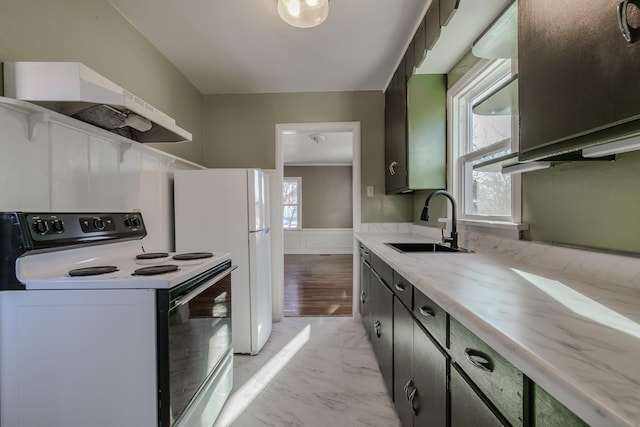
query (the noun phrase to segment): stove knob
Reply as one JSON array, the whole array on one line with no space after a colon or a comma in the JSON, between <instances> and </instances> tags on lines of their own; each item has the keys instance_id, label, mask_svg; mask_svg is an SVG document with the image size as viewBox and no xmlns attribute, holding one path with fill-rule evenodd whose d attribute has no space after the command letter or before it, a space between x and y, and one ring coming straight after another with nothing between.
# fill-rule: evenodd
<instances>
[{"instance_id":1,"label":"stove knob","mask_svg":"<svg viewBox=\"0 0 640 427\"><path fill-rule=\"evenodd\" d=\"M105 228L105 224L103 220L100 218L96 218L95 220L94 218L93 224L95 228L96 229L100 231L104 229Z\"/></svg>"},{"instance_id":2,"label":"stove knob","mask_svg":"<svg viewBox=\"0 0 640 427\"><path fill-rule=\"evenodd\" d=\"M131 228L132 226L132 222L131 218L126 218L125 217L124 224L126 227Z\"/></svg>"},{"instance_id":3,"label":"stove knob","mask_svg":"<svg viewBox=\"0 0 640 427\"><path fill-rule=\"evenodd\" d=\"M51 225L54 232L59 233L65 232L64 231L64 223L60 220L53 220Z\"/></svg>"},{"instance_id":4,"label":"stove knob","mask_svg":"<svg viewBox=\"0 0 640 427\"><path fill-rule=\"evenodd\" d=\"M33 224L33 227L35 231L39 234L44 235L49 231L49 226L46 220L35 220Z\"/></svg>"},{"instance_id":5,"label":"stove knob","mask_svg":"<svg viewBox=\"0 0 640 427\"><path fill-rule=\"evenodd\" d=\"M138 217L134 217L132 220L133 224L135 227L139 227L141 226L141 222L139 218Z\"/></svg>"}]
</instances>

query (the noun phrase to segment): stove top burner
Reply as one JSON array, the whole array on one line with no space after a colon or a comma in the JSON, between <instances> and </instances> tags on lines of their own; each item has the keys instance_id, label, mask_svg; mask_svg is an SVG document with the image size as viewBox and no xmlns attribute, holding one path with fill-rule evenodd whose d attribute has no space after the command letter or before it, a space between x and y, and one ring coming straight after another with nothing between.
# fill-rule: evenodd
<instances>
[{"instance_id":1,"label":"stove top burner","mask_svg":"<svg viewBox=\"0 0 640 427\"><path fill-rule=\"evenodd\" d=\"M163 264L165 265L160 265L147 267L138 269L134 271L133 275L148 276L153 275L157 275L177 271L179 267L177 265L169 264Z\"/></svg>"},{"instance_id":2,"label":"stove top burner","mask_svg":"<svg viewBox=\"0 0 640 427\"><path fill-rule=\"evenodd\" d=\"M136 259L141 260L146 260L162 258L170 256L169 255L169 254L165 252L154 252L152 253L144 253L136 255Z\"/></svg>"},{"instance_id":3,"label":"stove top burner","mask_svg":"<svg viewBox=\"0 0 640 427\"><path fill-rule=\"evenodd\" d=\"M186 260L194 260L213 257L213 253L209 252L191 252L193 253L188 253L178 254L174 255L173 258L175 260L185 261Z\"/></svg>"},{"instance_id":4,"label":"stove top burner","mask_svg":"<svg viewBox=\"0 0 640 427\"><path fill-rule=\"evenodd\" d=\"M68 272L68 276L74 277L91 276L105 274L114 272L119 270L114 266L96 266L94 267L88 267L84 268L74 269Z\"/></svg>"}]
</instances>

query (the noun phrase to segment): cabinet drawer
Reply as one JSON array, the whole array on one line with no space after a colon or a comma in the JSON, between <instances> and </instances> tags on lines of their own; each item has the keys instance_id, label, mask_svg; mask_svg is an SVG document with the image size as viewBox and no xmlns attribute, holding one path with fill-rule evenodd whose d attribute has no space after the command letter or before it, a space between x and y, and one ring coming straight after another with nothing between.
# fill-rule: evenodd
<instances>
[{"instance_id":1,"label":"cabinet drawer","mask_svg":"<svg viewBox=\"0 0 640 427\"><path fill-rule=\"evenodd\" d=\"M384 282L388 287L392 287L393 277L393 269L382 260L378 256L371 252L370 259L370 263L374 271L381 277Z\"/></svg>"},{"instance_id":2,"label":"cabinet drawer","mask_svg":"<svg viewBox=\"0 0 640 427\"><path fill-rule=\"evenodd\" d=\"M371 261L371 253L369 249L365 246L361 244L360 245L360 256L365 260L370 263Z\"/></svg>"},{"instance_id":3,"label":"cabinet drawer","mask_svg":"<svg viewBox=\"0 0 640 427\"><path fill-rule=\"evenodd\" d=\"M413 313L415 317L436 340L440 344L445 348L448 348L447 333L447 313L429 298L422 293L418 289L414 288L414 304Z\"/></svg>"},{"instance_id":4,"label":"cabinet drawer","mask_svg":"<svg viewBox=\"0 0 640 427\"><path fill-rule=\"evenodd\" d=\"M393 292L398 298L410 311L412 307L413 297L413 285L394 270L393 275L393 283L391 287Z\"/></svg>"},{"instance_id":5,"label":"cabinet drawer","mask_svg":"<svg viewBox=\"0 0 640 427\"><path fill-rule=\"evenodd\" d=\"M512 425L520 427L523 423L523 374L503 357L462 325L451 316L450 321L450 342L451 356L457 364L489 399Z\"/></svg>"}]
</instances>

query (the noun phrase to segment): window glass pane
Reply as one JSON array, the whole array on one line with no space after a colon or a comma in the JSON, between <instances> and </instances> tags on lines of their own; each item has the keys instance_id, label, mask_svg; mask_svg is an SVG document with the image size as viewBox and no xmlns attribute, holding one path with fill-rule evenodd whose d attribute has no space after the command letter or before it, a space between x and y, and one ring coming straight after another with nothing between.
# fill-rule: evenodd
<instances>
[{"instance_id":1,"label":"window glass pane","mask_svg":"<svg viewBox=\"0 0 640 427\"><path fill-rule=\"evenodd\" d=\"M298 215L297 206L292 206L284 206L283 219L283 224L284 228L298 228Z\"/></svg>"},{"instance_id":2,"label":"window glass pane","mask_svg":"<svg viewBox=\"0 0 640 427\"><path fill-rule=\"evenodd\" d=\"M283 181L283 204L297 204L298 193L297 182L295 181Z\"/></svg>"},{"instance_id":3,"label":"window glass pane","mask_svg":"<svg viewBox=\"0 0 640 427\"><path fill-rule=\"evenodd\" d=\"M469 151L473 151L510 138L511 134L512 119L510 115L487 115L471 114L472 130L472 136L470 143Z\"/></svg>"},{"instance_id":4,"label":"window glass pane","mask_svg":"<svg viewBox=\"0 0 640 427\"><path fill-rule=\"evenodd\" d=\"M511 179L510 175L504 175L500 172L482 172L472 169L471 163L467 163L465 167L469 185L465 192L468 198L470 203L465 203L466 214L470 215L489 216L511 216Z\"/></svg>"}]
</instances>

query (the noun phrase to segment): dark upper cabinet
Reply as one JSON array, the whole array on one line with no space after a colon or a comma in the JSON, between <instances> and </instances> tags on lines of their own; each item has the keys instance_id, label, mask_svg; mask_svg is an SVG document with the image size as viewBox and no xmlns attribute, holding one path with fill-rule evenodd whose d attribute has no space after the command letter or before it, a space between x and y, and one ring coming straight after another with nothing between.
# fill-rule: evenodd
<instances>
[{"instance_id":1,"label":"dark upper cabinet","mask_svg":"<svg viewBox=\"0 0 640 427\"><path fill-rule=\"evenodd\" d=\"M634 94L640 92L640 42L630 43L625 40L618 24L617 8L621 0L600 0L588 2L576 0L518 0L519 30L518 28L520 137L520 160L532 160L572 151L602 142L640 133L640 107ZM630 13L629 21L635 28L640 25L638 14Z\"/></svg>"},{"instance_id":2,"label":"dark upper cabinet","mask_svg":"<svg viewBox=\"0 0 640 427\"><path fill-rule=\"evenodd\" d=\"M391 194L399 192L406 188L408 171L406 142L407 134L407 125L406 121L407 115L406 107L407 107L405 64L404 59L394 74L385 94L385 156L386 170L385 189L387 194Z\"/></svg>"},{"instance_id":3,"label":"dark upper cabinet","mask_svg":"<svg viewBox=\"0 0 640 427\"><path fill-rule=\"evenodd\" d=\"M419 189L433 189L446 187L446 76L438 74L413 75L408 83L403 86L401 93L405 94L402 105L407 113L402 117L393 115L394 119L401 122L386 122L385 159L386 164L385 179L386 194L397 194ZM399 133L404 132L404 139Z\"/></svg>"},{"instance_id":4,"label":"dark upper cabinet","mask_svg":"<svg viewBox=\"0 0 640 427\"><path fill-rule=\"evenodd\" d=\"M440 26L445 26L449 21L452 17L459 6L461 0L439 0L439 8Z\"/></svg>"}]
</instances>

